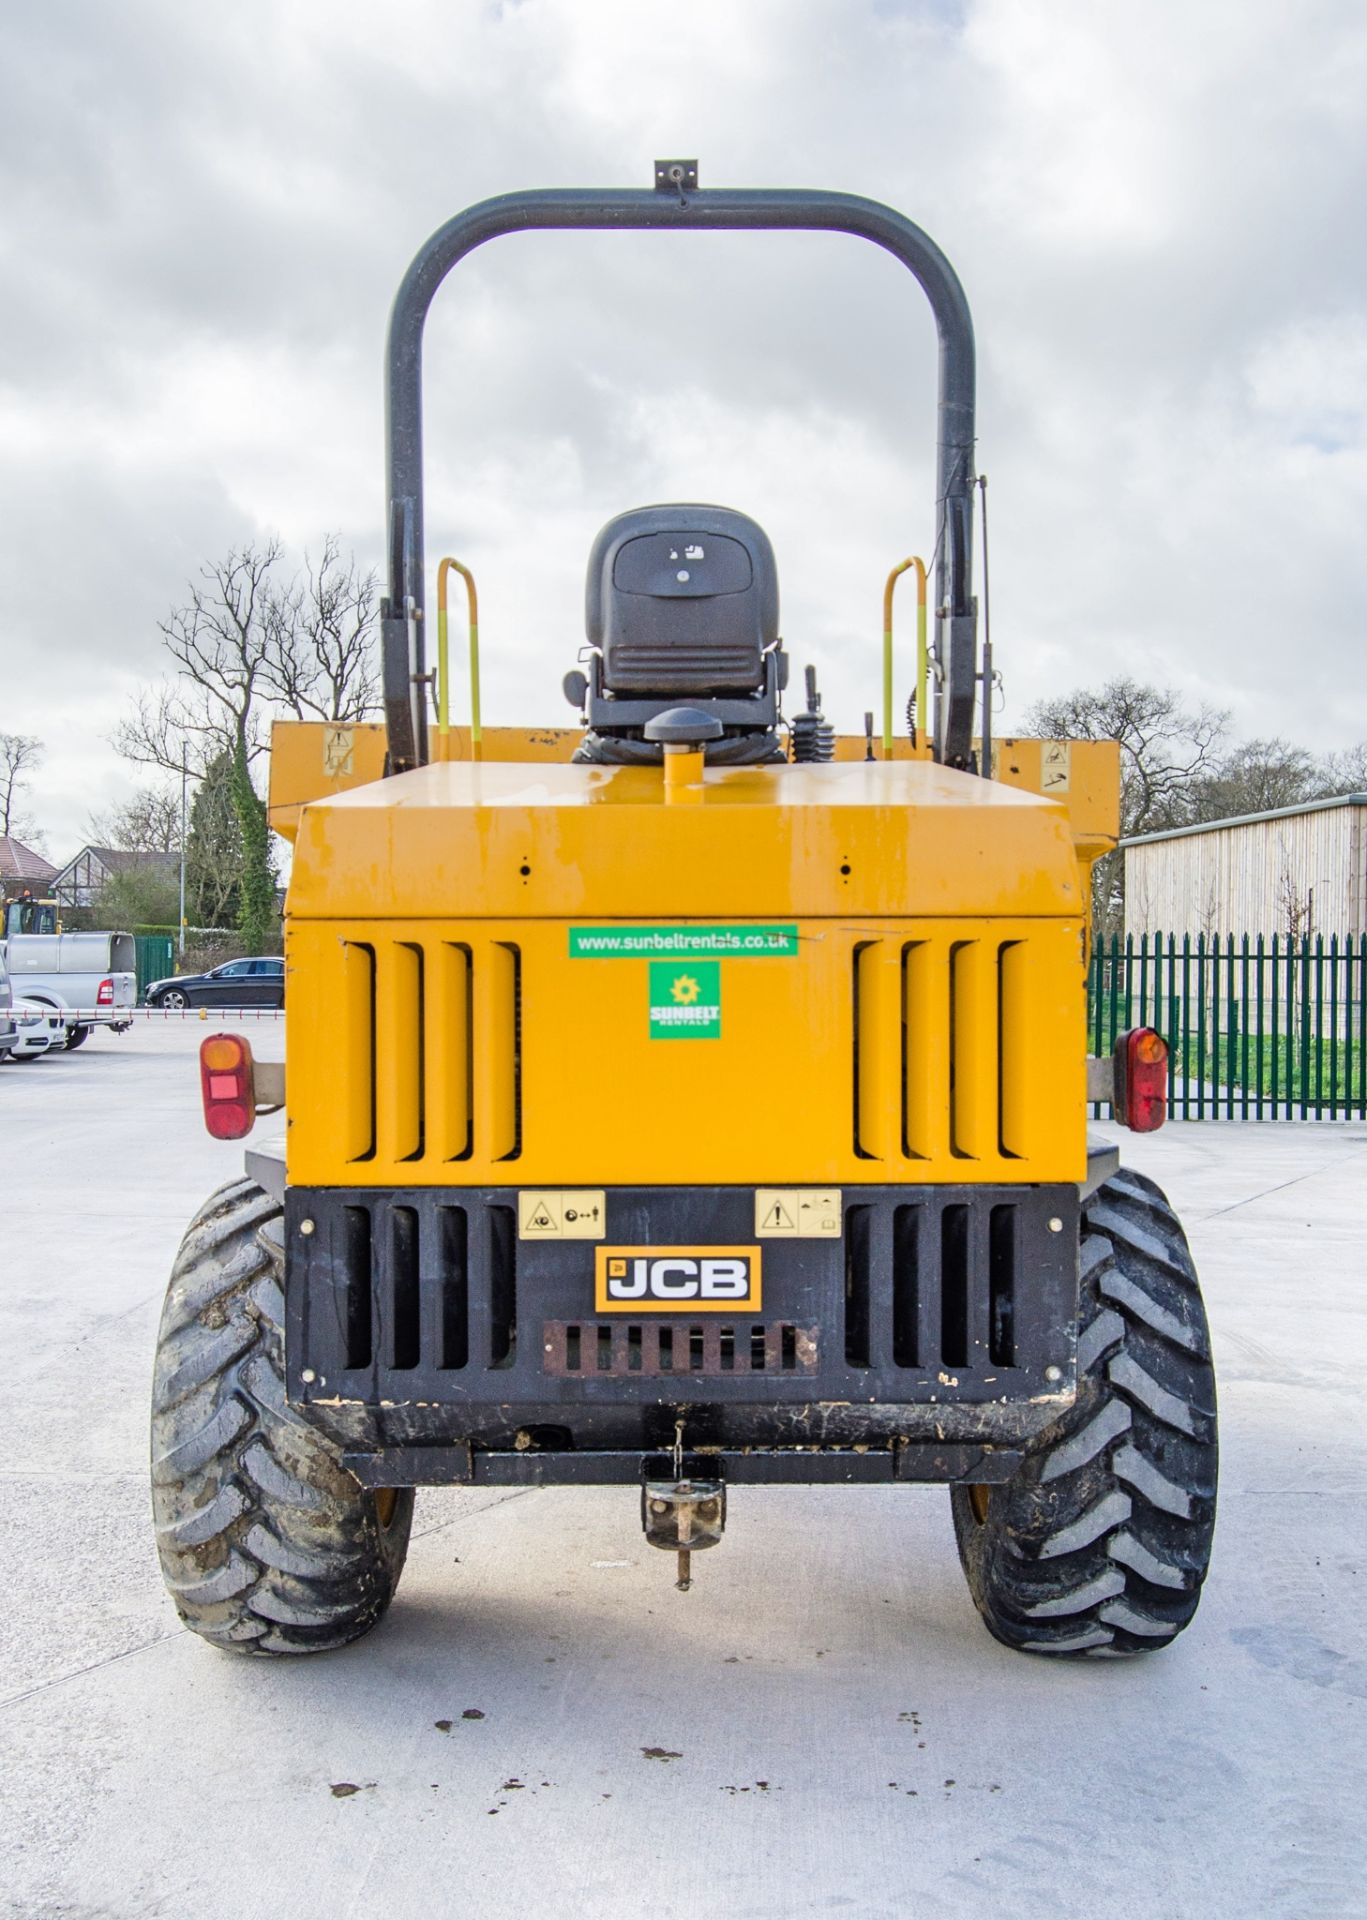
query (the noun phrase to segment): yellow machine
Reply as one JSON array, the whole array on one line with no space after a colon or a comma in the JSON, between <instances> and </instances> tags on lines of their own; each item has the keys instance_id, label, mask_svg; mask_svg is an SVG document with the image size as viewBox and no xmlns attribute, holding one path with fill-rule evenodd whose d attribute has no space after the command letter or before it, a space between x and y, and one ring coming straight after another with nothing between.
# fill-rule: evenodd
<instances>
[{"instance_id":1,"label":"yellow machine","mask_svg":"<svg viewBox=\"0 0 1367 1920\"><path fill-rule=\"evenodd\" d=\"M286 1141L249 1150L246 1177L212 1198L189 1231L167 1294L154 1401L154 1497L164 1569L185 1621L217 1645L261 1653L337 1646L378 1621L399 1580L416 1486L578 1483L637 1487L647 1538L675 1554L686 1591L695 1553L720 1541L731 1483L949 1483L968 1584L991 1632L1011 1646L1059 1655L1161 1647L1195 1612L1214 1505L1214 1396L1200 1294L1181 1230L1159 1191L1086 1133L1089 1099L1143 1130L1164 1116L1166 1052L1156 1033L1124 1034L1112 1061L1085 1058L1090 864L1116 842L1118 769L1114 744L990 740L990 668L978 651L972 582L973 432L972 330L959 282L925 234L888 209L836 194L699 192L692 162L660 162L654 192L519 194L469 210L432 237L401 287L389 338L390 590L383 607L385 726L279 725L272 745L271 822L295 841L287 917ZM931 297L943 348L933 642L923 564L900 562L886 585L884 632L891 663L893 581L913 567L920 592L914 717L894 730L889 663L881 736L837 740L808 673L806 708L787 718L776 557L760 526L729 508L672 504L622 513L597 535L588 564L586 667L564 681L578 724L519 731L480 724L475 580L463 561L439 566L436 672L426 664L419 381L423 316L446 271L476 243L530 226L837 228L875 241L906 263ZM214 1035L202 1056L206 1120L220 1137L241 1137L283 1090L237 1035ZM452 726L447 586L453 572L467 585L473 723Z\"/></svg>"}]
</instances>

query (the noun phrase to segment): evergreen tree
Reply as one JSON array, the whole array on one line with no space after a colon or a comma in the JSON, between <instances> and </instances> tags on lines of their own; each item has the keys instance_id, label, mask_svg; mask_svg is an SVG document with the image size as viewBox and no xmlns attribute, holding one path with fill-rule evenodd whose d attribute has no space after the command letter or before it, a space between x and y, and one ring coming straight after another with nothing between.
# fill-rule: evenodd
<instances>
[{"instance_id":1,"label":"evergreen tree","mask_svg":"<svg viewBox=\"0 0 1367 1920\"><path fill-rule=\"evenodd\" d=\"M276 944L275 879L266 806L253 787L244 747L239 746L231 765L231 793L238 824L242 856L241 892L238 923L246 952L254 954L267 952Z\"/></svg>"},{"instance_id":2,"label":"evergreen tree","mask_svg":"<svg viewBox=\"0 0 1367 1920\"><path fill-rule=\"evenodd\" d=\"M233 757L224 751L210 761L191 803L187 846L186 911L189 924L202 927L237 927L242 911L244 856L241 830L232 788Z\"/></svg>"}]
</instances>

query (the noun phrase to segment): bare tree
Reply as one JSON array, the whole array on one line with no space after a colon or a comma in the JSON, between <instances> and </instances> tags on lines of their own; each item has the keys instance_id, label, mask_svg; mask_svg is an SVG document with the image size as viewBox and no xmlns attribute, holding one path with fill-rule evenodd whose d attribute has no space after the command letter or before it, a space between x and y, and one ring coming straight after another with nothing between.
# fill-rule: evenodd
<instances>
[{"instance_id":1,"label":"bare tree","mask_svg":"<svg viewBox=\"0 0 1367 1920\"><path fill-rule=\"evenodd\" d=\"M275 537L231 550L224 560L205 567L187 602L161 623L161 633L176 670L173 683L141 691L114 735L114 745L129 760L178 774L184 759L197 778L224 752L251 766L266 749L272 713L343 722L362 719L380 707L375 650L376 580L343 555L337 536L328 535L317 566L307 562L304 573L283 584L277 577L282 548Z\"/></svg>"},{"instance_id":2,"label":"bare tree","mask_svg":"<svg viewBox=\"0 0 1367 1920\"><path fill-rule=\"evenodd\" d=\"M174 610L160 626L164 642L177 671L173 686L144 697L115 733L115 744L130 759L176 773L192 754L201 777L214 762L226 762L242 847L239 926L249 951L263 951L272 936L275 908L275 878L265 806L252 781L252 763L266 747L270 684L267 662L271 652L277 595L272 574L281 554L276 538L232 549L223 560L204 567L186 605Z\"/></svg>"},{"instance_id":3,"label":"bare tree","mask_svg":"<svg viewBox=\"0 0 1367 1920\"><path fill-rule=\"evenodd\" d=\"M1209 775L1194 783L1190 801L1192 820L1209 821L1290 807L1319 796L1324 787L1324 772L1308 751L1280 738L1241 741L1218 757Z\"/></svg>"},{"instance_id":4,"label":"bare tree","mask_svg":"<svg viewBox=\"0 0 1367 1920\"><path fill-rule=\"evenodd\" d=\"M1287 843L1284 838L1279 845L1279 866L1276 895L1277 908L1282 930L1289 944L1298 942L1313 932L1313 914L1314 888L1304 886L1304 877L1293 860Z\"/></svg>"},{"instance_id":5,"label":"bare tree","mask_svg":"<svg viewBox=\"0 0 1367 1920\"><path fill-rule=\"evenodd\" d=\"M1132 835L1182 824L1191 818L1192 797L1201 779L1213 768L1228 722L1228 713L1205 706L1186 708L1175 690L1158 688L1121 675L1097 689L1080 689L1071 694L1037 703L1027 716L1027 727L1047 738L1119 741L1122 754L1121 834Z\"/></svg>"},{"instance_id":6,"label":"bare tree","mask_svg":"<svg viewBox=\"0 0 1367 1920\"><path fill-rule=\"evenodd\" d=\"M253 779L252 765L267 748L269 719L281 708L299 718L360 719L378 704L372 653L375 579L342 559L338 540L327 538L319 564L284 585L277 576L282 547L274 536L232 549L224 559L203 568L186 605L172 611L160 628L176 674L170 686L144 692L115 733L115 745L131 760L172 773L190 764L201 782L213 767L224 767L239 832L238 924L249 950L264 951L274 932L275 881L266 811Z\"/></svg>"},{"instance_id":7,"label":"bare tree","mask_svg":"<svg viewBox=\"0 0 1367 1920\"><path fill-rule=\"evenodd\" d=\"M221 752L240 757L249 767L267 745L261 706L269 699L267 660L270 649L274 599L271 575L281 552L274 536L260 545L249 543L201 570L200 583L191 585L189 604L174 610L159 627L177 671L174 684L139 694L134 710L116 729L113 743L129 760L179 773L183 754L199 774Z\"/></svg>"},{"instance_id":8,"label":"bare tree","mask_svg":"<svg viewBox=\"0 0 1367 1920\"><path fill-rule=\"evenodd\" d=\"M1307 749L1278 737L1238 742L1217 756L1208 773L1193 783L1188 804L1190 820L1201 822L1275 811L1315 800L1367 789L1367 741L1349 750L1332 752L1318 759Z\"/></svg>"},{"instance_id":9,"label":"bare tree","mask_svg":"<svg viewBox=\"0 0 1367 1920\"><path fill-rule=\"evenodd\" d=\"M137 690L127 714L116 725L110 740L120 754L134 763L180 776L183 760L192 780L202 779L206 768L225 748L219 716L207 698L192 687L166 683ZM260 743L254 740L252 758L260 751Z\"/></svg>"},{"instance_id":10,"label":"bare tree","mask_svg":"<svg viewBox=\"0 0 1367 1920\"><path fill-rule=\"evenodd\" d=\"M30 838L34 837L33 826L21 812L21 802L28 785L26 776L40 764L43 756L43 744L37 737L0 731L0 831L5 837L27 831Z\"/></svg>"},{"instance_id":11,"label":"bare tree","mask_svg":"<svg viewBox=\"0 0 1367 1920\"><path fill-rule=\"evenodd\" d=\"M88 817L86 830L91 844L136 852L179 852L181 825L180 793L170 788L142 787L128 801Z\"/></svg>"},{"instance_id":12,"label":"bare tree","mask_svg":"<svg viewBox=\"0 0 1367 1920\"><path fill-rule=\"evenodd\" d=\"M1208 941L1213 941L1221 931L1219 897L1216 884L1213 879L1206 884L1199 910L1199 921L1200 931Z\"/></svg>"},{"instance_id":13,"label":"bare tree","mask_svg":"<svg viewBox=\"0 0 1367 1920\"><path fill-rule=\"evenodd\" d=\"M1293 876L1284 870L1279 881L1278 904L1283 932L1289 942L1298 942L1306 936L1310 929L1313 905L1313 888L1302 894Z\"/></svg>"},{"instance_id":14,"label":"bare tree","mask_svg":"<svg viewBox=\"0 0 1367 1920\"><path fill-rule=\"evenodd\" d=\"M1037 703L1026 716L1026 727L1048 739L1116 740L1121 748L1121 833L1131 835L1173 827L1190 819L1193 796L1201 778L1212 766L1226 727L1228 714L1205 706L1186 708L1177 693L1120 676L1095 689L1080 689L1068 695ZM1119 852L1096 861L1092 874L1094 924L1099 938L1120 932L1124 916L1124 864Z\"/></svg>"},{"instance_id":15,"label":"bare tree","mask_svg":"<svg viewBox=\"0 0 1367 1920\"><path fill-rule=\"evenodd\" d=\"M380 693L375 654L377 583L373 571L361 572L353 556L343 560L337 536L327 535L317 568L306 559L305 575L280 592L272 592L264 677L272 696L299 717L336 722L360 721L379 709Z\"/></svg>"},{"instance_id":16,"label":"bare tree","mask_svg":"<svg viewBox=\"0 0 1367 1920\"><path fill-rule=\"evenodd\" d=\"M1367 740L1352 748L1330 753L1320 762L1319 773L1320 793L1315 797L1325 797L1367 791Z\"/></svg>"}]
</instances>

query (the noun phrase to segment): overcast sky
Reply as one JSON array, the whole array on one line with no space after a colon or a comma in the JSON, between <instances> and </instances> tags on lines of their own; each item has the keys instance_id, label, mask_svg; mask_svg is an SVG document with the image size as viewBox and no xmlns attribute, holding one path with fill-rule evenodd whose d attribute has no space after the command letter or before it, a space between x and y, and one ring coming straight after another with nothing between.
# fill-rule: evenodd
<instances>
[{"instance_id":1,"label":"overcast sky","mask_svg":"<svg viewBox=\"0 0 1367 1920\"><path fill-rule=\"evenodd\" d=\"M522 187L648 185L655 155L698 154L704 186L828 186L888 201L928 228L957 266L974 310L979 348L979 466L990 478L993 640L1011 722L1036 698L1127 670L1233 709L1235 728L1327 749L1366 737L1367 521L1367 10L1352 0L1149 0L1138 8L1076 0L689 0L238 1L216 8L157 0L49 0L0 10L0 722L48 745L31 804L59 861L80 845L87 816L135 784L106 739L133 691L163 669L157 624L200 563L273 530L301 557L333 529L368 564L378 561L382 523L381 356L388 306L408 259L435 225L472 200ZM479 577L487 719L566 720L559 683L583 636L583 566L596 528L619 509L659 499L714 499L757 516L777 546L785 636L799 666L813 660L843 728L877 702L881 580L894 559L933 546L934 333L919 288L889 257L843 236L561 236L507 237L455 270L434 307L427 344L429 561L454 551Z\"/></svg>"}]
</instances>

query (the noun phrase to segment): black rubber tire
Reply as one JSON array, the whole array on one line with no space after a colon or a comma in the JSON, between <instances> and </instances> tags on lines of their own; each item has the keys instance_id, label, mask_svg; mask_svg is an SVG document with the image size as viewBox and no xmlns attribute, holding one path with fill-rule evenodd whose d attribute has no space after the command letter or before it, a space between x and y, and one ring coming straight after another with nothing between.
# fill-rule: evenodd
<instances>
[{"instance_id":1,"label":"black rubber tire","mask_svg":"<svg viewBox=\"0 0 1367 1920\"><path fill-rule=\"evenodd\" d=\"M89 1025L74 1025L66 1029L65 1044L65 1050L75 1050L84 1044L89 1036L90 1030Z\"/></svg>"},{"instance_id":2,"label":"black rubber tire","mask_svg":"<svg viewBox=\"0 0 1367 1920\"><path fill-rule=\"evenodd\" d=\"M1217 1470L1216 1408L1208 1329L1199 1285L1182 1228L1160 1189L1144 1176L1124 1169L1098 1189L1084 1205L1080 1254L1079 1393L1075 1406L1038 1438L1011 1480L993 1488L951 1489L959 1554L974 1601L994 1637L1013 1649L1056 1656L1110 1656L1152 1651L1171 1643L1196 1612L1212 1546Z\"/></svg>"},{"instance_id":3,"label":"black rubber tire","mask_svg":"<svg viewBox=\"0 0 1367 1920\"><path fill-rule=\"evenodd\" d=\"M163 1576L184 1624L221 1649L250 1654L305 1653L340 1647L376 1626L393 1597L407 1551L414 1500L412 1489L378 1494L359 1485L328 1438L299 1420L286 1404L283 1376L282 1297L276 1263L260 1235L282 1210L256 1183L242 1178L217 1191L193 1219L176 1258L161 1320L154 1378L152 1424L152 1505Z\"/></svg>"}]
</instances>

